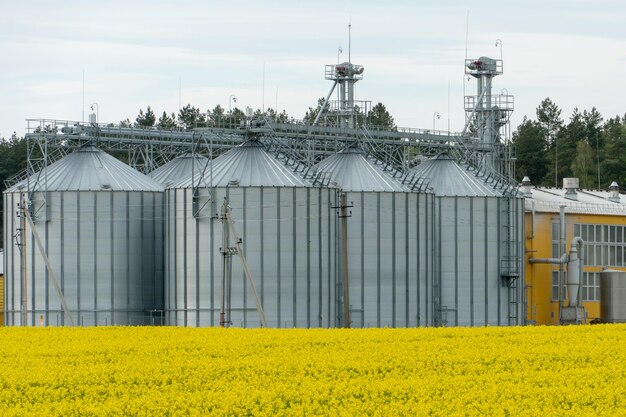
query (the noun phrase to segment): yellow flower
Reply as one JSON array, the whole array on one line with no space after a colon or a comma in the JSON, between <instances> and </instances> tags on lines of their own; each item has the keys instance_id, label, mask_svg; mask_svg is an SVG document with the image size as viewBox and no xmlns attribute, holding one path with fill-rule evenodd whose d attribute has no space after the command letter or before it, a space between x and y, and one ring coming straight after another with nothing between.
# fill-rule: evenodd
<instances>
[{"instance_id":1,"label":"yellow flower","mask_svg":"<svg viewBox=\"0 0 626 417\"><path fill-rule=\"evenodd\" d=\"M0 416L187 416L226 415L385 416L393 415L474 416L563 416L626 416L626 325L596 325L598 326L474 328L290 330L153 327L52 328L0 328Z\"/></svg>"}]
</instances>

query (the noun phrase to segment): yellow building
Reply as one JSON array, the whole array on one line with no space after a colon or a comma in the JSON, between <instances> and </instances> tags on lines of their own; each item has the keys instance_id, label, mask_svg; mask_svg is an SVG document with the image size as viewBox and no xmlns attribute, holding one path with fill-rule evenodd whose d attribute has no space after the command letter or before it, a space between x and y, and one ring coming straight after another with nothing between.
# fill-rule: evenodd
<instances>
[{"instance_id":1,"label":"yellow building","mask_svg":"<svg viewBox=\"0 0 626 417\"><path fill-rule=\"evenodd\" d=\"M573 238L578 236L584 241L582 254L584 267L579 296L585 309L587 322L599 319L600 313L600 271L606 267L613 269L626 270L626 196L619 194L617 184L613 183L610 191L582 190L578 189L578 179L565 179L566 189L532 187L529 181L525 181L520 189L525 196L525 249L526 319L529 324L560 324L559 304L566 305L568 298L565 288L566 273L561 274L563 289L559 295L559 277L560 265L551 263L532 263L530 259L560 258L562 254L560 250L561 208L563 206L565 231L564 241L567 254L570 250Z\"/></svg>"},{"instance_id":2,"label":"yellow building","mask_svg":"<svg viewBox=\"0 0 626 417\"><path fill-rule=\"evenodd\" d=\"M3 251L4 250L0 249L0 326L4 326L4 280L3 271L4 273L3 264L4 259L3 255Z\"/></svg>"}]
</instances>

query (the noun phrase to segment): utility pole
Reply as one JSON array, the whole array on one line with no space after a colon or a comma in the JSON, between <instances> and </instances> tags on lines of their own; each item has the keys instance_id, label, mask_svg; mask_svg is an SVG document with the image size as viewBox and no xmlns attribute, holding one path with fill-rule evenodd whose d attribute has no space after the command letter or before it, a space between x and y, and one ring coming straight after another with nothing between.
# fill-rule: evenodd
<instances>
[{"instance_id":1,"label":"utility pole","mask_svg":"<svg viewBox=\"0 0 626 417\"><path fill-rule=\"evenodd\" d=\"M34 244L36 245L45 264L50 277L50 279L56 291L62 306L62 308L68 321L71 326L76 325L71 315L70 310L60 286L55 273L48 257L41 239L37 231L29 210L25 209L23 213L25 215L25 219L30 227L34 240Z\"/></svg>"},{"instance_id":2,"label":"utility pole","mask_svg":"<svg viewBox=\"0 0 626 417\"><path fill-rule=\"evenodd\" d=\"M338 191L339 201L339 206L331 207L340 210L338 216L341 220L341 227L342 275L343 327L350 328L351 322L350 311L349 288L349 273L348 264L347 241L347 218L352 216L351 210L348 212L347 208L352 208L354 204L350 203L349 206L346 201L346 193L342 191Z\"/></svg>"},{"instance_id":3,"label":"utility pole","mask_svg":"<svg viewBox=\"0 0 626 417\"><path fill-rule=\"evenodd\" d=\"M263 308L252 280L252 276L245 255L241 246L243 240L239 237L230 213L230 209L225 198L219 218L222 222L222 247L219 249L222 254L222 285L220 319L220 325L223 327L232 324L230 315L231 309L232 277L232 255L238 255L242 263L245 275L254 297L262 327L268 328L267 323ZM235 246L230 248L229 243L229 230L235 239Z\"/></svg>"},{"instance_id":4,"label":"utility pole","mask_svg":"<svg viewBox=\"0 0 626 417\"><path fill-rule=\"evenodd\" d=\"M236 253L236 248L229 246L229 227L225 224L228 220L228 213L230 209L225 198L221 210L221 214L219 217L223 224L222 231L222 245L219 250L222 255L221 299L221 303L219 323L221 327L227 327L231 325L231 310L232 274L232 255Z\"/></svg>"},{"instance_id":5,"label":"utility pole","mask_svg":"<svg viewBox=\"0 0 626 417\"><path fill-rule=\"evenodd\" d=\"M26 200L23 196L21 202L18 206L19 210L17 215L20 219L20 226L18 230L18 234L16 235L17 245L20 251L21 259L20 281L21 281L21 326L27 326L28 317L27 310L28 297L27 296L27 262L26 239L26 212L27 208L26 204Z\"/></svg>"}]
</instances>

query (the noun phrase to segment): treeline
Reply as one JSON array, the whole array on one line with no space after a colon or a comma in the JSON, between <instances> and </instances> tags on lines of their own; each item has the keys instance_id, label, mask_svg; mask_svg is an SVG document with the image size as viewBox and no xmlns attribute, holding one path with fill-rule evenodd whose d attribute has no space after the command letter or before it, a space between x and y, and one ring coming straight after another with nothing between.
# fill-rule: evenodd
<instances>
[{"instance_id":1,"label":"treeline","mask_svg":"<svg viewBox=\"0 0 626 417\"><path fill-rule=\"evenodd\" d=\"M178 116L173 113L169 114L164 111L158 119L154 111L149 105L146 110L140 109L138 115L133 122L128 118L120 122L120 126L153 127L161 129L179 129L190 130L196 127L236 127L249 115L237 107L227 110L218 105L204 114L200 109L189 104L179 110ZM374 126L385 129L396 129L394 120L387 110L384 104L379 103L366 112L357 111L357 124L362 125ZM279 113L275 109L269 108L264 113L261 109L250 110L251 117L264 117L274 121L286 123L296 121L296 119L287 114L285 110ZM324 98L319 98L315 109L310 106L302 119L303 123L311 123L315 120L323 105ZM332 123L333 117L333 112L326 109L327 118L326 123Z\"/></svg>"},{"instance_id":2,"label":"treeline","mask_svg":"<svg viewBox=\"0 0 626 417\"><path fill-rule=\"evenodd\" d=\"M218 104L215 108L205 113L200 111L200 109L188 104L179 110L178 115L164 111L158 119L153 110L149 105L146 110L140 109L139 113L133 122L128 118L119 122L122 127L155 127L161 129L177 129L190 130L196 127L228 127L232 125L237 125L247 116L242 110L236 107L227 111ZM260 109L255 110L252 115L255 117L265 116L278 121L289 121L290 118L285 111L278 113L273 109L269 108L264 114Z\"/></svg>"},{"instance_id":3,"label":"treeline","mask_svg":"<svg viewBox=\"0 0 626 417\"><path fill-rule=\"evenodd\" d=\"M614 180L622 187L626 186L626 115L615 117L605 120L595 107L588 111L575 108L567 123L561 116L562 110L547 97L537 106L535 119L524 119L513 134L512 139L516 160L516 178L519 182L524 176L528 176L534 185L562 187L562 179L566 177L579 177L581 188L594 189L606 189Z\"/></svg>"}]
</instances>

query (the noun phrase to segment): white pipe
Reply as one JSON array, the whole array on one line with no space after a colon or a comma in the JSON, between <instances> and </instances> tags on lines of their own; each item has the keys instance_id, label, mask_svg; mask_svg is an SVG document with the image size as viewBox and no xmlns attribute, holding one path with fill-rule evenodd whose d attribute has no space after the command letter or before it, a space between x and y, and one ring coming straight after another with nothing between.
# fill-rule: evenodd
<instances>
[{"instance_id":1,"label":"white pipe","mask_svg":"<svg viewBox=\"0 0 626 417\"><path fill-rule=\"evenodd\" d=\"M534 239L535 235L535 220L536 212L535 201L532 201L531 204L532 208L531 213L531 239Z\"/></svg>"},{"instance_id":2,"label":"white pipe","mask_svg":"<svg viewBox=\"0 0 626 417\"><path fill-rule=\"evenodd\" d=\"M559 258L530 258L528 262L532 264L536 263L540 263L557 264L562 265L568 262L568 257L567 253L565 253Z\"/></svg>"},{"instance_id":3,"label":"white pipe","mask_svg":"<svg viewBox=\"0 0 626 417\"><path fill-rule=\"evenodd\" d=\"M316 126L317 122L327 106L329 102L330 97L332 94L338 82L336 79L330 91L324 101L314 121L311 126Z\"/></svg>"},{"instance_id":4,"label":"white pipe","mask_svg":"<svg viewBox=\"0 0 626 417\"><path fill-rule=\"evenodd\" d=\"M569 297L569 306L576 306L581 279L584 267L582 252L584 242L582 238L578 237L573 237L569 254L565 253L559 258L530 258L528 263L533 264L540 263L557 264L562 265L567 263L568 267L568 280L567 289Z\"/></svg>"},{"instance_id":5,"label":"white pipe","mask_svg":"<svg viewBox=\"0 0 626 417\"><path fill-rule=\"evenodd\" d=\"M560 208L559 218L560 222L559 251L561 257L567 253L566 248L566 233L565 210L565 205L561 205ZM565 277L563 264L559 264L558 281L557 279L558 287L558 314L559 320L562 315L561 308L562 310L563 303L565 296L563 292L563 288L564 282Z\"/></svg>"},{"instance_id":6,"label":"white pipe","mask_svg":"<svg viewBox=\"0 0 626 417\"><path fill-rule=\"evenodd\" d=\"M569 306L574 307L578 305L578 297L580 289L580 285L583 266L582 255L579 259L578 252L579 254L578 248L579 246L582 254L582 248L585 242L579 237L574 237L571 244L568 265L568 275L567 290L569 298Z\"/></svg>"}]
</instances>

